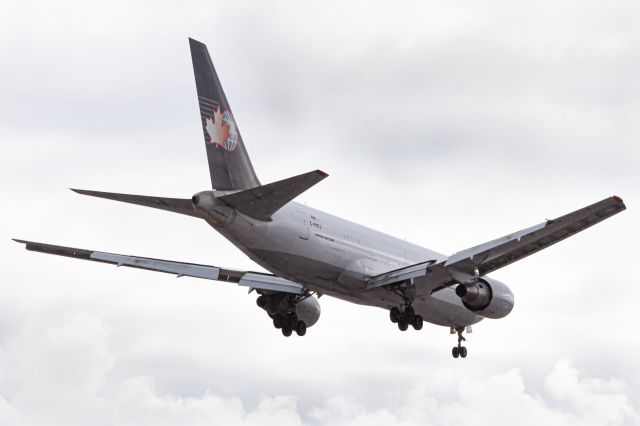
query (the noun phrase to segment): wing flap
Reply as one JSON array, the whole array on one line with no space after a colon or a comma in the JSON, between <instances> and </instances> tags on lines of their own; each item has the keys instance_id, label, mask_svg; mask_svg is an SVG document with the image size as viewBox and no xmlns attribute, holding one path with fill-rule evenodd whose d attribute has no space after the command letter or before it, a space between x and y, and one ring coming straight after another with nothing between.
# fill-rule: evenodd
<instances>
[{"instance_id":1,"label":"wing flap","mask_svg":"<svg viewBox=\"0 0 640 426\"><path fill-rule=\"evenodd\" d=\"M97 260L121 266L126 266L174 274L178 276L189 276L199 278L214 280L218 280L220 273L220 268L209 266L192 264L131 256L100 252L92 252L90 255L90 260Z\"/></svg>"},{"instance_id":2,"label":"wing flap","mask_svg":"<svg viewBox=\"0 0 640 426\"><path fill-rule=\"evenodd\" d=\"M117 254L55 245L16 239L13 240L24 245L27 250L117 265L172 274L179 277L186 276L205 279L230 282L253 289L296 294L303 294L307 291L302 285L276 276L256 272L232 270L213 266L134 256Z\"/></svg>"},{"instance_id":3,"label":"wing flap","mask_svg":"<svg viewBox=\"0 0 640 426\"><path fill-rule=\"evenodd\" d=\"M304 294L305 290L301 285L283 278L270 275L249 272L244 274L238 283L239 285L254 288L283 292L283 288L288 288L288 293L299 294Z\"/></svg>"},{"instance_id":4,"label":"wing flap","mask_svg":"<svg viewBox=\"0 0 640 426\"><path fill-rule=\"evenodd\" d=\"M366 288L369 289L383 286L395 283L414 279L425 276L429 271L430 266L436 262L435 260L430 260L425 262L420 263L381 274L371 278L367 281Z\"/></svg>"}]
</instances>

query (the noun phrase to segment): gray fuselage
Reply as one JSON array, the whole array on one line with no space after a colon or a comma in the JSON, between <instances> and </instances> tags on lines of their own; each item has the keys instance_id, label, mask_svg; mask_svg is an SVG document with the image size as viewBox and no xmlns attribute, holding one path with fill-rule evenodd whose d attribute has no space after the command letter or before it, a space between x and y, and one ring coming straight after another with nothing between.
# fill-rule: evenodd
<instances>
[{"instance_id":1,"label":"gray fuselage","mask_svg":"<svg viewBox=\"0 0 640 426\"><path fill-rule=\"evenodd\" d=\"M213 227L259 265L272 273L303 285L313 291L355 303L389 309L403 304L402 296L383 287L366 289L366 279L379 274L428 260L440 261L446 259L444 255L292 201L274 214L271 222L258 221L234 210L224 222L207 220ZM453 327L467 326L478 322L484 318L465 308L453 289L446 288L433 294L426 294L417 287L412 306L425 320L438 325Z\"/></svg>"}]
</instances>

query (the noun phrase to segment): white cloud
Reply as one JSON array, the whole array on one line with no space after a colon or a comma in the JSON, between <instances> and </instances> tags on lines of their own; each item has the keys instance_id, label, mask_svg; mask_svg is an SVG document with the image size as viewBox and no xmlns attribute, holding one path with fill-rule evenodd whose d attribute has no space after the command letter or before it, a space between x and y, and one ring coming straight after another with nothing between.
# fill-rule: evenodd
<instances>
[{"instance_id":1,"label":"white cloud","mask_svg":"<svg viewBox=\"0 0 640 426\"><path fill-rule=\"evenodd\" d=\"M109 2L0 2L0 54L3 58L0 85L0 181L3 197L0 231L3 276L0 285L0 425L200 423L362 424L481 424L490 420L536 424L637 424L640 366L629 354L640 353L640 342L628 336L640 294L634 267L639 218L633 201L640 198L640 114L638 2L544 1L527 4L498 0L483 2L412 1L234 2ZM202 222L157 211L78 197L65 189L73 187L187 197L209 185L186 36L198 37L210 48L259 176L264 183L320 167L332 176L301 197L311 205L444 252L452 252L542 221L617 192L627 200L629 211L495 274L514 289L517 307L507 319L480 323L469 338L470 356L463 363L450 359L448 330L427 324L421 333L398 333L383 312L322 297L323 317L304 339L283 339L242 289L28 253L8 238L22 237L81 247L249 269L257 266Z\"/></svg>"},{"instance_id":2,"label":"white cloud","mask_svg":"<svg viewBox=\"0 0 640 426\"><path fill-rule=\"evenodd\" d=\"M145 424L168 425L188 424L193 425L317 425L347 426L366 425L487 425L515 423L522 425L631 425L640 419L630 398L628 385L624 379L587 372L576 367L570 359L559 359L545 375L543 388L532 390L520 370L514 368L460 375L457 368L441 368L428 364L424 366L425 374L416 374L410 386L391 386L365 390L366 384L352 388L330 385L329 396L319 400L316 396L254 393L255 403L246 402L252 398L221 394L214 375L207 386L194 393L177 392L170 387L158 388L155 377L132 374L125 366L130 353L119 339L114 339L108 329L122 327L117 324L107 324L94 313L64 309L40 304L37 308L15 311L2 322L20 324L0 341L0 360L5 367L0 374L0 425L76 425L87 424L124 425ZM301 375L309 388L326 388L323 377L294 363L285 374ZM268 376L249 365L245 370L246 375L260 381ZM223 371L227 365L211 366ZM316 389L317 395L328 391ZM378 398L370 398L372 390Z\"/></svg>"},{"instance_id":3,"label":"white cloud","mask_svg":"<svg viewBox=\"0 0 640 426\"><path fill-rule=\"evenodd\" d=\"M70 314L47 312L47 321L26 321L13 336L1 342L3 365L13 367L4 371L0 383L0 423L4 425L63 425L102 424L125 425L149 424L160 425L293 425L370 426L394 424L403 425L488 425L517 423L521 425L633 425L639 418L629 398L625 380L580 371L569 359L558 360L544 379L544 389L538 392L529 389L520 371L514 368L496 373L482 373L467 377L455 374L454 370L430 369L433 374L419 380L407 390L380 388L381 403L376 404L368 400L366 393L345 394L339 387L331 390L334 395L324 400L303 400L299 397L277 394L260 396L253 408L239 397L218 395L207 388L198 394L188 395L159 390L153 377L143 376L118 377L112 373L119 368L116 354L123 350L114 345L105 325L87 311ZM306 371L291 371L291 374L303 374L311 379L307 386L317 386L317 378Z\"/></svg>"},{"instance_id":4,"label":"white cloud","mask_svg":"<svg viewBox=\"0 0 640 426\"><path fill-rule=\"evenodd\" d=\"M584 418L584 424L602 425L607 424L617 424L628 418L639 419L626 394L626 384L621 380L613 378L589 377L575 368L569 360L562 360L555 365L552 372L545 379L546 388L553 399L566 404L576 413L580 413L580 417Z\"/></svg>"}]
</instances>

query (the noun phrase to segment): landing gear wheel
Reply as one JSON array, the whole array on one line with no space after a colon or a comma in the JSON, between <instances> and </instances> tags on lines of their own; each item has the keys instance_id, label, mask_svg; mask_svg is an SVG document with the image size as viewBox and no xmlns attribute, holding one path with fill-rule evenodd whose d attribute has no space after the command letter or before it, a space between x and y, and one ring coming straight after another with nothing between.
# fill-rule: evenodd
<instances>
[{"instance_id":1,"label":"landing gear wheel","mask_svg":"<svg viewBox=\"0 0 640 426\"><path fill-rule=\"evenodd\" d=\"M403 314L404 317L409 320L412 320L415 315L415 311L411 306L407 306L404 311Z\"/></svg>"},{"instance_id":2,"label":"landing gear wheel","mask_svg":"<svg viewBox=\"0 0 640 426\"><path fill-rule=\"evenodd\" d=\"M399 321L398 324L398 328L402 331L406 331L408 328L409 324L403 321Z\"/></svg>"},{"instance_id":3,"label":"landing gear wheel","mask_svg":"<svg viewBox=\"0 0 640 426\"><path fill-rule=\"evenodd\" d=\"M257 305L261 308L265 308L265 307L267 304L268 300L266 296L262 295L260 295L257 299L256 301Z\"/></svg>"},{"instance_id":4,"label":"landing gear wheel","mask_svg":"<svg viewBox=\"0 0 640 426\"><path fill-rule=\"evenodd\" d=\"M306 323L302 321L298 321L296 325L296 326L295 330L299 337L300 336L304 336L306 333Z\"/></svg>"},{"instance_id":5,"label":"landing gear wheel","mask_svg":"<svg viewBox=\"0 0 640 426\"><path fill-rule=\"evenodd\" d=\"M466 340L464 336L462 334L465 329L464 327L456 327L455 330L457 332L458 336L458 345L452 349L452 354L454 358L459 358L457 357L466 358L467 354L467 348L463 346L462 347L462 342Z\"/></svg>"},{"instance_id":6,"label":"landing gear wheel","mask_svg":"<svg viewBox=\"0 0 640 426\"><path fill-rule=\"evenodd\" d=\"M421 315L415 315L413 320L412 325L415 330L421 330L423 326L423 319Z\"/></svg>"},{"instance_id":7,"label":"landing gear wheel","mask_svg":"<svg viewBox=\"0 0 640 426\"><path fill-rule=\"evenodd\" d=\"M282 320L279 316L275 316L273 319L273 323L274 327L278 329L282 328L283 324Z\"/></svg>"},{"instance_id":8,"label":"landing gear wheel","mask_svg":"<svg viewBox=\"0 0 640 426\"><path fill-rule=\"evenodd\" d=\"M399 310L397 307L393 307L390 311L390 319L392 323L398 323L400 319L401 315Z\"/></svg>"},{"instance_id":9,"label":"landing gear wheel","mask_svg":"<svg viewBox=\"0 0 640 426\"><path fill-rule=\"evenodd\" d=\"M293 331L290 327L286 326L282 328L282 334L286 337L288 337L292 335L292 331Z\"/></svg>"}]
</instances>

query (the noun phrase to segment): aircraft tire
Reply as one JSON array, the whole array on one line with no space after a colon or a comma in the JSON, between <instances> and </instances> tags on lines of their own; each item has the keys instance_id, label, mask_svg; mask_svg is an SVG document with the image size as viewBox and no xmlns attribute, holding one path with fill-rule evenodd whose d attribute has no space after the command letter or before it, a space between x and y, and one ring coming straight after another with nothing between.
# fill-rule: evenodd
<instances>
[{"instance_id":1,"label":"aircraft tire","mask_svg":"<svg viewBox=\"0 0 640 426\"><path fill-rule=\"evenodd\" d=\"M398 323L398 322L400 318L400 312L398 308L397 307L393 307L390 311L390 319L392 323Z\"/></svg>"},{"instance_id":2,"label":"aircraft tire","mask_svg":"<svg viewBox=\"0 0 640 426\"><path fill-rule=\"evenodd\" d=\"M412 325L415 330L421 330L423 327L423 319L421 315L415 315Z\"/></svg>"},{"instance_id":3,"label":"aircraft tire","mask_svg":"<svg viewBox=\"0 0 640 426\"><path fill-rule=\"evenodd\" d=\"M286 337L288 337L292 335L293 330L289 327L283 327L282 330L282 334Z\"/></svg>"},{"instance_id":4,"label":"aircraft tire","mask_svg":"<svg viewBox=\"0 0 640 426\"><path fill-rule=\"evenodd\" d=\"M273 324L276 329L279 329L283 327L282 321L280 317L276 315L273 319Z\"/></svg>"},{"instance_id":5,"label":"aircraft tire","mask_svg":"<svg viewBox=\"0 0 640 426\"><path fill-rule=\"evenodd\" d=\"M399 321L398 324L398 328L402 331L406 331L408 328L409 324L403 321Z\"/></svg>"},{"instance_id":6,"label":"aircraft tire","mask_svg":"<svg viewBox=\"0 0 640 426\"><path fill-rule=\"evenodd\" d=\"M262 295L261 295L256 299L256 303L259 307L264 309L266 306L268 301L266 296Z\"/></svg>"},{"instance_id":7,"label":"aircraft tire","mask_svg":"<svg viewBox=\"0 0 640 426\"><path fill-rule=\"evenodd\" d=\"M306 323L303 321L298 321L296 325L296 326L295 330L298 336L304 336L306 333L306 328L307 330Z\"/></svg>"},{"instance_id":8,"label":"aircraft tire","mask_svg":"<svg viewBox=\"0 0 640 426\"><path fill-rule=\"evenodd\" d=\"M409 307L406 307L403 313L404 318L409 322L415 317L415 311L411 306L407 306Z\"/></svg>"},{"instance_id":9,"label":"aircraft tire","mask_svg":"<svg viewBox=\"0 0 640 426\"><path fill-rule=\"evenodd\" d=\"M467 348L465 347L460 347L460 350L459 350L461 358L466 358L467 354Z\"/></svg>"},{"instance_id":10,"label":"aircraft tire","mask_svg":"<svg viewBox=\"0 0 640 426\"><path fill-rule=\"evenodd\" d=\"M452 348L452 355L454 358L458 358L460 355L460 350L457 346Z\"/></svg>"}]
</instances>

